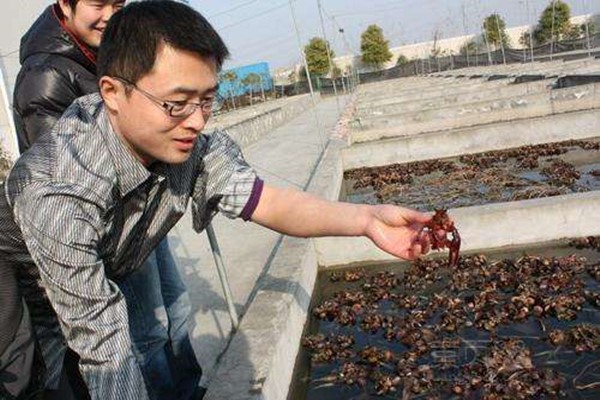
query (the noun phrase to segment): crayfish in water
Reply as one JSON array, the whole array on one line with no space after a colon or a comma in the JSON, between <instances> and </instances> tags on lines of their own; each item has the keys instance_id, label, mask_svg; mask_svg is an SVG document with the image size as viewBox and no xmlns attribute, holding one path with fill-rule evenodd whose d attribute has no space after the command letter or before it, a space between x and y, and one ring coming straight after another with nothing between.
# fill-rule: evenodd
<instances>
[{"instance_id":1,"label":"crayfish in water","mask_svg":"<svg viewBox=\"0 0 600 400\"><path fill-rule=\"evenodd\" d=\"M443 209L438 209L430 221L422 228L429 236L432 250L438 250L448 248L449 250L449 266L454 267L458 265L459 253L461 242L460 236L453 222L447 214L447 210ZM439 233L443 231L443 235ZM448 238L450 234L452 238Z\"/></svg>"}]
</instances>

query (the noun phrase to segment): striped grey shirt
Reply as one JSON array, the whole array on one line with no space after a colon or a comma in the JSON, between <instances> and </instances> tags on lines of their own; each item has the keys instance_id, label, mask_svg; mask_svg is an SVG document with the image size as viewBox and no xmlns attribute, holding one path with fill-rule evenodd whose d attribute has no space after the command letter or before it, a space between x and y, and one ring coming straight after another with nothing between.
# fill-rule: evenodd
<instances>
[{"instance_id":1,"label":"striped grey shirt","mask_svg":"<svg viewBox=\"0 0 600 400\"><path fill-rule=\"evenodd\" d=\"M134 359L129 335L127 314L123 296L115 283L141 266L151 251L183 215L191 198L194 229L200 232L218 210L230 217L249 218L257 205L262 189L262 182L243 158L240 148L223 131L200 136L188 161L177 165L155 164L147 169L130 153L112 129L100 96L93 94L77 99L49 133L41 137L36 144L17 161L4 184L5 196L0 196L0 259L0 268L15 268L19 277L19 285L28 305L48 370L48 387L56 387L60 373L66 344L81 356L80 368L94 399L141 399L147 397L140 370Z\"/></svg>"}]
</instances>

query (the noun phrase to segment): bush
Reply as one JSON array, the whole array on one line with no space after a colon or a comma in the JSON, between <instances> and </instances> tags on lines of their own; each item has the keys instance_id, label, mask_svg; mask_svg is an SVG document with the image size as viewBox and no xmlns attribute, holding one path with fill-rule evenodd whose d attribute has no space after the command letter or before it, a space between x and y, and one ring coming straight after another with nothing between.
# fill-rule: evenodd
<instances>
[{"instance_id":1,"label":"bush","mask_svg":"<svg viewBox=\"0 0 600 400\"><path fill-rule=\"evenodd\" d=\"M402 65L406 64L410 62L408 58L405 56L401 54L402 55L399 55L397 60L396 65Z\"/></svg>"},{"instance_id":2,"label":"bush","mask_svg":"<svg viewBox=\"0 0 600 400\"><path fill-rule=\"evenodd\" d=\"M5 178L11 166L11 163L8 158L6 154L3 150L1 146L0 148L0 182L4 181Z\"/></svg>"}]
</instances>

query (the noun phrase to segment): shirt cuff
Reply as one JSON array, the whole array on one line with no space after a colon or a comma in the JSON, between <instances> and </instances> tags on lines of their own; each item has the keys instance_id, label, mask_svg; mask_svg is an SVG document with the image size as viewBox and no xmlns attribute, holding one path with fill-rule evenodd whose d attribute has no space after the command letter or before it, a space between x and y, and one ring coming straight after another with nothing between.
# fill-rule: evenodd
<instances>
[{"instance_id":1,"label":"shirt cuff","mask_svg":"<svg viewBox=\"0 0 600 400\"><path fill-rule=\"evenodd\" d=\"M245 206L240 215L240 216L244 221L248 221L252 216L255 210L258 205L262 192L264 186L264 182L260 178L256 177L253 186L251 194L248 201Z\"/></svg>"}]
</instances>

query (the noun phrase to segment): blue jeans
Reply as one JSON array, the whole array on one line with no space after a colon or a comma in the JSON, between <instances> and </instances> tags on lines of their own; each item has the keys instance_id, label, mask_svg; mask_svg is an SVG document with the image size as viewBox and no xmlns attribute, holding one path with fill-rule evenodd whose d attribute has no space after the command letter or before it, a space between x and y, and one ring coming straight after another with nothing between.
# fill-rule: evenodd
<instances>
[{"instance_id":1,"label":"blue jeans","mask_svg":"<svg viewBox=\"0 0 600 400\"><path fill-rule=\"evenodd\" d=\"M165 238L159 244L140 270L134 273L118 284L127 302L130 330L135 352L142 369L151 398L163 400L176 399L194 399L202 372L197 360L190 341L188 330L188 322L191 311L191 306L187 292Z\"/></svg>"}]
</instances>

